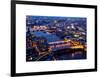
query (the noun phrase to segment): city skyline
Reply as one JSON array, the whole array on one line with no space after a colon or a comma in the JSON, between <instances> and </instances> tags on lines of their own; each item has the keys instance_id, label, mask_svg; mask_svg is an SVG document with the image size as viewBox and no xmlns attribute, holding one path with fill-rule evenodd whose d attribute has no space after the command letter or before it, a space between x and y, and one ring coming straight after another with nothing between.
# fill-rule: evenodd
<instances>
[{"instance_id":1,"label":"city skyline","mask_svg":"<svg viewBox=\"0 0 100 77\"><path fill-rule=\"evenodd\" d=\"M68 60L73 59L71 60L78 59L86 59L86 36L87 32L86 30L87 18L83 17L67 17L51 16L31 16L27 15L26 18L26 49L26 61L42 61L59 60ZM41 59L41 55L42 53L42 57ZM67 56L64 55L66 54ZM43 56L44 55L46 56ZM81 57L78 57L79 56ZM62 57L64 58L61 58Z\"/></svg>"}]
</instances>

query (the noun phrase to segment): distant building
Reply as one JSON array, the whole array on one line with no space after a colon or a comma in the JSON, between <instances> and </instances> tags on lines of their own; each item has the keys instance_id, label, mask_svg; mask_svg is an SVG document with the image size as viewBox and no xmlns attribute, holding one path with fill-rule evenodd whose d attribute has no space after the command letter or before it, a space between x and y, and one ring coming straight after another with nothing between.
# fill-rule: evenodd
<instances>
[{"instance_id":1,"label":"distant building","mask_svg":"<svg viewBox=\"0 0 100 77\"><path fill-rule=\"evenodd\" d=\"M32 28L33 31L37 31L46 30L48 29L48 27L44 25L39 26L35 25L37 26L34 25Z\"/></svg>"}]
</instances>

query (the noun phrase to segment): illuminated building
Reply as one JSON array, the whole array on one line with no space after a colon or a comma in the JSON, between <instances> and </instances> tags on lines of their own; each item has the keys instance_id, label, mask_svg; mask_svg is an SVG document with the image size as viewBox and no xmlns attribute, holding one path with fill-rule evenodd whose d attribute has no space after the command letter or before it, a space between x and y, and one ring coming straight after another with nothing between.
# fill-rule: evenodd
<instances>
[{"instance_id":1,"label":"illuminated building","mask_svg":"<svg viewBox=\"0 0 100 77\"><path fill-rule=\"evenodd\" d=\"M48 27L43 25L42 26L38 26L36 25L35 27L35 24L32 28L33 31L37 31L46 30L48 29Z\"/></svg>"}]
</instances>

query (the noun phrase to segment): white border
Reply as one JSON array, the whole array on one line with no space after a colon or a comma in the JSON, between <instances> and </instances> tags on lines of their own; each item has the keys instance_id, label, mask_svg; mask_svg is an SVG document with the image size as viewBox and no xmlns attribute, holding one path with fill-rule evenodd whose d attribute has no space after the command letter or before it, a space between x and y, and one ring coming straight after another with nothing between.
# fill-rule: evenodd
<instances>
[{"instance_id":1,"label":"white border","mask_svg":"<svg viewBox=\"0 0 100 77\"><path fill-rule=\"evenodd\" d=\"M24 5L16 4L16 73L34 72L49 71L64 70L68 70L85 69L94 68L94 39L95 41L94 36L94 9L80 8L63 7L46 6L32 5ZM35 62L26 62L26 45L25 47L26 43L26 15L32 15L49 16L55 16L72 17L87 17L87 47L88 45L87 52L87 59L85 60L74 60L58 61L51 61Z\"/></svg>"}]
</instances>

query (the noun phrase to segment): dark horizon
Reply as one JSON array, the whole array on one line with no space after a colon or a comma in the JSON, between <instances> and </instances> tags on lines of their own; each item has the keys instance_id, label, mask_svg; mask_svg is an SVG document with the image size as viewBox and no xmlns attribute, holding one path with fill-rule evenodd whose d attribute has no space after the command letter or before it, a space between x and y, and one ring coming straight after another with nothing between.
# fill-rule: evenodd
<instances>
[{"instance_id":1,"label":"dark horizon","mask_svg":"<svg viewBox=\"0 0 100 77\"><path fill-rule=\"evenodd\" d=\"M57 20L58 22L64 22L66 26L69 25L72 23L76 24L77 25L81 26L82 27L86 28L87 18L86 17L63 17L63 16L31 16L31 15L28 15L26 16L26 22L30 21L30 24L33 24L33 25L43 25L44 24L45 25L45 24L48 24L51 23L52 21ZM44 22L33 23L31 22L32 20L39 20ZM46 19L46 22L45 22ZM77 22L79 22L77 23ZM27 24L28 24L28 23ZM27 25L28 26L28 25ZM49 25L48 26L49 26Z\"/></svg>"}]
</instances>

